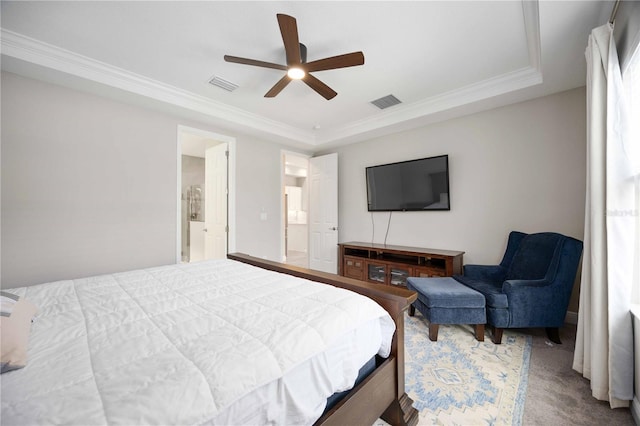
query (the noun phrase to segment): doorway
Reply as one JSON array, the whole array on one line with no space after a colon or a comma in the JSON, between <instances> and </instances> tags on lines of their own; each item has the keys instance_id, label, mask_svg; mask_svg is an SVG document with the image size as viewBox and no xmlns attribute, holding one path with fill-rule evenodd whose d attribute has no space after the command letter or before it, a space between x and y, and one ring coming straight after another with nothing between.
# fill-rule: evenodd
<instances>
[{"instance_id":1,"label":"doorway","mask_svg":"<svg viewBox=\"0 0 640 426\"><path fill-rule=\"evenodd\" d=\"M334 274L338 272L338 258L337 254L338 234L338 153L332 153L310 158L309 163L309 203L310 207L309 222L309 268Z\"/></svg>"},{"instance_id":2,"label":"doorway","mask_svg":"<svg viewBox=\"0 0 640 426\"><path fill-rule=\"evenodd\" d=\"M235 201L234 178L235 139L203 130L179 126L178 131L178 211L176 259L178 263L192 262L209 259L225 258L230 251L235 251L234 212Z\"/></svg>"},{"instance_id":3,"label":"doorway","mask_svg":"<svg viewBox=\"0 0 640 426\"><path fill-rule=\"evenodd\" d=\"M331 273L337 273L338 213L338 153L333 153L315 157L309 157L302 154L282 151L282 234L281 255L284 263Z\"/></svg>"},{"instance_id":4,"label":"doorway","mask_svg":"<svg viewBox=\"0 0 640 426\"><path fill-rule=\"evenodd\" d=\"M309 202L308 197L309 192L308 183L309 158L301 154L289 152L283 152L282 158L283 184L282 192L283 196L283 243L282 258L285 263L307 268L309 264L308 249L308 236L309 232L308 223Z\"/></svg>"}]
</instances>

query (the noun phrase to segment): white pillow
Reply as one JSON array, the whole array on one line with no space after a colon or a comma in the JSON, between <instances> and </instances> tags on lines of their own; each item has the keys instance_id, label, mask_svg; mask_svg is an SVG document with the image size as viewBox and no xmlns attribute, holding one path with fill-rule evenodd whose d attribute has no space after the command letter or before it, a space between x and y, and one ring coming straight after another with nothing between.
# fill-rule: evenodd
<instances>
[{"instance_id":1,"label":"white pillow","mask_svg":"<svg viewBox=\"0 0 640 426\"><path fill-rule=\"evenodd\" d=\"M28 339L32 320L38 310L32 303L13 294L5 291L0 291L0 335L1 369L0 373L4 373L16 369L23 368L26 364Z\"/></svg>"}]
</instances>

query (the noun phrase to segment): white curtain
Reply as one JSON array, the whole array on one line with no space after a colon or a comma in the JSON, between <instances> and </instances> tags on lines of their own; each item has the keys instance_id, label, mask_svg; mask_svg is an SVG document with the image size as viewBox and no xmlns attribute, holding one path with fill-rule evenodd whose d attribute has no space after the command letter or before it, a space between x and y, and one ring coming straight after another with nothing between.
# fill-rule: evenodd
<instances>
[{"instance_id":1,"label":"white curtain","mask_svg":"<svg viewBox=\"0 0 640 426\"><path fill-rule=\"evenodd\" d=\"M596 399L609 401L612 408L628 406L633 397L633 339L630 309L633 297L637 297L639 252L638 247L638 169L637 146L639 142L631 137L632 124L629 113L630 90L624 84L620 68L611 23L592 30L586 52L587 66L587 181L584 248L579 313L573 368L591 381L592 394Z\"/></svg>"}]
</instances>

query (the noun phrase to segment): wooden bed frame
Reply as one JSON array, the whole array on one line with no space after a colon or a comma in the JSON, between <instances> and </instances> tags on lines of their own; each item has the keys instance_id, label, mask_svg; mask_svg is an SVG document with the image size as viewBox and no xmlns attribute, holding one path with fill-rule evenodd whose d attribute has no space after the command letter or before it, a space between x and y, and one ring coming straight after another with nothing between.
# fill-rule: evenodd
<instances>
[{"instance_id":1,"label":"wooden bed frame","mask_svg":"<svg viewBox=\"0 0 640 426\"><path fill-rule=\"evenodd\" d=\"M375 370L353 389L329 411L316 421L315 425L361 425L370 426L380 417L392 425L415 426L418 421L418 411L412 406L413 400L405 393L404 380L404 313L417 297L417 293L403 288L369 283L336 275L266 260L239 253L233 253L226 256L231 259L266 269L350 290L366 296L374 300L389 312L396 325L390 356L378 364Z\"/></svg>"}]
</instances>

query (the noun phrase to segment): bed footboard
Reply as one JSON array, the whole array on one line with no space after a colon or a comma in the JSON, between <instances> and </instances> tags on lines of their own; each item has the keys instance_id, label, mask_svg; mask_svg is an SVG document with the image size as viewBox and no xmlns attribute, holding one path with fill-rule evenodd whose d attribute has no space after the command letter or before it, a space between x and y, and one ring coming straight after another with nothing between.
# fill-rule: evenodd
<instances>
[{"instance_id":1,"label":"bed footboard","mask_svg":"<svg viewBox=\"0 0 640 426\"><path fill-rule=\"evenodd\" d=\"M400 425L415 426L418 421L418 411L411 406L413 402L405 392L404 381L404 313L417 297L415 292L402 288L364 282L332 274L274 262L239 253L228 254L228 258L262 268L350 290L373 299L389 313L396 325L396 332L393 339L390 357L385 360L361 383L316 422L316 425L371 425L380 417L392 425Z\"/></svg>"}]
</instances>

